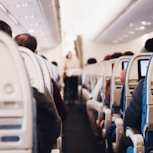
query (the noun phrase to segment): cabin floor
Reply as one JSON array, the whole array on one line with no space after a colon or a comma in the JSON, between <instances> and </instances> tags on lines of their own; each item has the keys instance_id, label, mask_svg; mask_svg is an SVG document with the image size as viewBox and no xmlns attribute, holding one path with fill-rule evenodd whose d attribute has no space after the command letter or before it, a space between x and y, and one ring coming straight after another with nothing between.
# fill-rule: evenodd
<instances>
[{"instance_id":1,"label":"cabin floor","mask_svg":"<svg viewBox=\"0 0 153 153\"><path fill-rule=\"evenodd\" d=\"M76 104L69 106L68 104L68 110L69 112L67 120L64 122L63 127L63 153L105 153L105 148L103 144L97 144L94 140L94 139L91 128L90 129L89 123L86 112L86 106L78 101Z\"/></svg>"}]
</instances>

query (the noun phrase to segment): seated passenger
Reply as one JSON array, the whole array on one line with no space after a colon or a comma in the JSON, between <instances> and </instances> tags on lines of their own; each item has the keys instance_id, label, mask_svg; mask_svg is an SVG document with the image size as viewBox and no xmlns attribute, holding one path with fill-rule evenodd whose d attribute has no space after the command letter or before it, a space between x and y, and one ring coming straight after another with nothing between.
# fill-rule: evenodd
<instances>
[{"instance_id":1,"label":"seated passenger","mask_svg":"<svg viewBox=\"0 0 153 153\"><path fill-rule=\"evenodd\" d=\"M130 127L136 130L140 133L141 133L141 129L140 131L141 126L141 122L142 106L142 91L144 79L140 80L137 86L132 95L132 97L130 103L125 112L124 123L124 129L126 129L126 127ZM121 138L119 146L117 153L125 152L126 153L126 150L128 146L132 146L133 145L129 137L126 137L125 133ZM143 50L143 51L148 52L153 52L153 38L149 38L151 39L146 40Z\"/></svg>"},{"instance_id":2,"label":"seated passenger","mask_svg":"<svg viewBox=\"0 0 153 153\"><path fill-rule=\"evenodd\" d=\"M68 115L68 111L66 106L62 98L60 93L60 89L59 86L58 86L56 81L52 78L51 77L51 81L53 86L53 96L57 110L58 110L58 114L60 115L62 122L66 120ZM48 60L46 57L41 55L45 60Z\"/></svg>"},{"instance_id":3,"label":"seated passenger","mask_svg":"<svg viewBox=\"0 0 153 153\"><path fill-rule=\"evenodd\" d=\"M142 80L140 80L137 86L132 95L132 97L130 103L125 112L124 123L124 129L126 129L126 127L130 127L135 129L140 132L141 124L141 117L142 107L140 107L142 104L142 98L139 97L142 97L142 90L144 79ZM132 146L132 143L129 137L127 137L124 135L123 135L120 141L119 147L117 152L119 153L123 152L121 153L126 153L126 150L128 146Z\"/></svg>"},{"instance_id":4,"label":"seated passenger","mask_svg":"<svg viewBox=\"0 0 153 153\"><path fill-rule=\"evenodd\" d=\"M57 113L54 109L53 103L50 102L50 99L49 99L43 94L39 92L36 88L31 88L33 89L33 93L37 103L36 102L37 112L37 125L38 149L38 153L50 153L51 150L56 141L56 140L60 133L60 119L57 114ZM5 22L0 20L0 30L4 31L5 32L10 36L12 37L12 30L10 26L6 23ZM36 42L35 42L34 42L31 47L29 48L36 49ZM33 40L35 41L35 39Z\"/></svg>"},{"instance_id":5,"label":"seated passenger","mask_svg":"<svg viewBox=\"0 0 153 153\"><path fill-rule=\"evenodd\" d=\"M97 63L97 60L94 58L92 57L87 60L87 64L92 64Z\"/></svg>"},{"instance_id":6,"label":"seated passenger","mask_svg":"<svg viewBox=\"0 0 153 153\"><path fill-rule=\"evenodd\" d=\"M37 124L38 148L38 153L50 153L53 146L56 142L56 139L59 137L61 128L61 118L60 118L54 103L53 98L47 96L43 93L40 93L37 89L33 87L32 89L33 89L34 98L36 99L37 115ZM19 46L23 46L29 48L31 51L36 52L37 45L37 41L35 37L34 37L29 34L19 34L21 35L17 35L14 39Z\"/></svg>"},{"instance_id":7,"label":"seated passenger","mask_svg":"<svg viewBox=\"0 0 153 153\"><path fill-rule=\"evenodd\" d=\"M109 153L113 153L112 145L113 141L114 143L116 139L116 126L114 122L113 121L108 131L107 137L108 145L108 151ZM126 74L126 70L124 68L121 72L120 79L123 85L122 90L120 104L120 109L122 109L123 105L123 98L124 84ZM127 52L123 53L123 56L127 56L134 55L134 53L130 51L125 51ZM122 113L121 116L122 118Z\"/></svg>"},{"instance_id":8,"label":"seated passenger","mask_svg":"<svg viewBox=\"0 0 153 153\"><path fill-rule=\"evenodd\" d=\"M101 105L101 101L97 101L99 100L95 98L95 95L99 95L97 94L102 90L100 90L102 87L102 83L101 83L99 87L99 84L95 86L95 87L92 92L93 98L93 99L87 101L86 104L86 109L90 124L91 128L92 128L93 134L95 138L95 141L97 141L101 140L101 137L100 128L104 127L103 126L103 119L99 126L97 126L96 119L97 121L98 112ZM109 79L106 83L105 98L105 104L109 105L110 99L110 81ZM121 53L114 53L113 55L112 53L111 59L120 57L123 54ZM111 56L107 56L107 59L108 61L109 59L108 57L109 57ZM104 59L106 59L105 57ZM103 81L99 81L101 82Z\"/></svg>"}]
</instances>

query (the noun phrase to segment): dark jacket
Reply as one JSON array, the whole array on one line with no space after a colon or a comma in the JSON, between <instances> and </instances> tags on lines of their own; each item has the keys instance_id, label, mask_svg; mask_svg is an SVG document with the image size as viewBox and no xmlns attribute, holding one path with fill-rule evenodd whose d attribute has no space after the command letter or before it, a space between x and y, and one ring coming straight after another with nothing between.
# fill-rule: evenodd
<instances>
[{"instance_id":1,"label":"dark jacket","mask_svg":"<svg viewBox=\"0 0 153 153\"><path fill-rule=\"evenodd\" d=\"M67 107L66 106L61 96L59 87L57 86L56 82L52 79L51 79L53 86L53 96L57 110L60 116L62 121L66 120L68 113Z\"/></svg>"},{"instance_id":2,"label":"dark jacket","mask_svg":"<svg viewBox=\"0 0 153 153\"><path fill-rule=\"evenodd\" d=\"M33 88L33 91L34 97L36 101L37 119L37 124L36 122L37 129L37 133L38 149L38 153L50 153L52 148L56 141L56 140L60 134L61 124L61 120L57 112L56 108L53 103L55 103L44 94L39 92L37 89Z\"/></svg>"},{"instance_id":3,"label":"dark jacket","mask_svg":"<svg viewBox=\"0 0 153 153\"><path fill-rule=\"evenodd\" d=\"M136 88L133 93L129 106L128 105L126 112L125 110L124 124L125 129L128 126L132 128L134 128L138 130L140 132L141 125L141 121L142 105L142 91L144 79L142 80L140 80Z\"/></svg>"}]
</instances>

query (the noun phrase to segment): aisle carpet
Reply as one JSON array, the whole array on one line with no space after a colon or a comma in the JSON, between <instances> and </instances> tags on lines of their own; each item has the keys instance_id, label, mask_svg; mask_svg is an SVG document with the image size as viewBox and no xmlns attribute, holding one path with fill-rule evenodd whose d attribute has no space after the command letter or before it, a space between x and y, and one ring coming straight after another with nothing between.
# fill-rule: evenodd
<instances>
[{"instance_id":1,"label":"aisle carpet","mask_svg":"<svg viewBox=\"0 0 153 153\"><path fill-rule=\"evenodd\" d=\"M69 115L68 116L67 120L64 122L63 127L63 131L64 135L63 140L63 153L105 153L104 148L105 147L101 144L97 144L94 142L92 132L90 127L89 126L89 122L87 118L85 107L85 106L80 104L76 104L72 106L68 106Z\"/></svg>"}]
</instances>

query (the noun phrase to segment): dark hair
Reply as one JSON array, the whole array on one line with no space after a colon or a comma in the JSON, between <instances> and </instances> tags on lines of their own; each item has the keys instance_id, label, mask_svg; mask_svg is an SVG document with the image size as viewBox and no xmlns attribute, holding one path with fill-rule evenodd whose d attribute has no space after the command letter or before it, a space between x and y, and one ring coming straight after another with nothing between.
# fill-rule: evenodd
<instances>
[{"instance_id":1,"label":"dark hair","mask_svg":"<svg viewBox=\"0 0 153 153\"><path fill-rule=\"evenodd\" d=\"M116 52L111 55L111 59L118 58L122 56L123 54L120 52Z\"/></svg>"},{"instance_id":2,"label":"dark hair","mask_svg":"<svg viewBox=\"0 0 153 153\"><path fill-rule=\"evenodd\" d=\"M20 34L15 37L14 39L19 46L23 46L28 48L34 52L35 52L35 51L37 47L37 41L35 37L27 33L23 33L25 34Z\"/></svg>"},{"instance_id":3,"label":"dark hair","mask_svg":"<svg viewBox=\"0 0 153 153\"><path fill-rule=\"evenodd\" d=\"M127 51L122 54L127 56L128 55L133 55L135 54L131 51Z\"/></svg>"},{"instance_id":4,"label":"dark hair","mask_svg":"<svg viewBox=\"0 0 153 153\"><path fill-rule=\"evenodd\" d=\"M5 22L1 20L0 21L0 30L4 31L5 32L10 36L12 37L12 30L10 26Z\"/></svg>"},{"instance_id":5,"label":"dark hair","mask_svg":"<svg viewBox=\"0 0 153 153\"><path fill-rule=\"evenodd\" d=\"M44 55L41 55L42 58L48 60Z\"/></svg>"},{"instance_id":6,"label":"dark hair","mask_svg":"<svg viewBox=\"0 0 153 153\"><path fill-rule=\"evenodd\" d=\"M110 60L111 59L111 55L109 54L105 56L103 60L104 61Z\"/></svg>"},{"instance_id":7,"label":"dark hair","mask_svg":"<svg viewBox=\"0 0 153 153\"><path fill-rule=\"evenodd\" d=\"M90 58L87 60L87 64L92 64L97 63L97 60L94 58Z\"/></svg>"},{"instance_id":8,"label":"dark hair","mask_svg":"<svg viewBox=\"0 0 153 153\"><path fill-rule=\"evenodd\" d=\"M153 38L148 39L145 43L145 46L144 47L147 51L152 52L153 52Z\"/></svg>"},{"instance_id":9,"label":"dark hair","mask_svg":"<svg viewBox=\"0 0 153 153\"><path fill-rule=\"evenodd\" d=\"M56 61L54 61L50 62L56 66L58 66L58 65Z\"/></svg>"}]
</instances>

